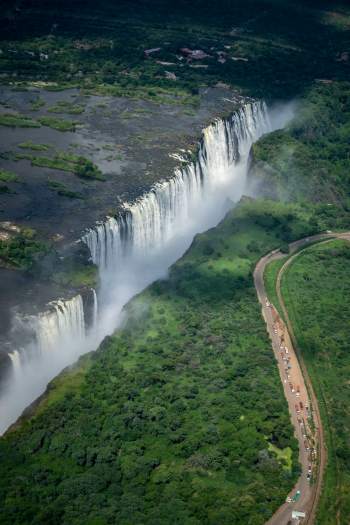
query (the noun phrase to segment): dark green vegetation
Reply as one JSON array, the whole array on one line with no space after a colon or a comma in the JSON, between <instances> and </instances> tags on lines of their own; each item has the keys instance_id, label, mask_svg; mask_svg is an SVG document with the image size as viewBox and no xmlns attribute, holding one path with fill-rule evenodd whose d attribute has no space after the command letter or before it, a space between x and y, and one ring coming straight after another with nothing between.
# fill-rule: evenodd
<instances>
[{"instance_id":1,"label":"dark green vegetation","mask_svg":"<svg viewBox=\"0 0 350 525\"><path fill-rule=\"evenodd\" d=\"M80 114L84 112L84 107L80 105L76 105L72 103L64 101L59 101L53 106L49 107L47 111L53 113L63 113L75 115L76 114Z\"/></svg>"},{"instance_id":2,"label":"dark green vegetation","mask_svg":"<svg viewBox=\"0 0 350 525\"><path fill-rule=\"evenodd\" d=\"M32 100L31 103L31 110L33 111L37 111L44 106L45 106L45 101L39 97L36 97L38 98Z\"/></svg>"},{"instance_id":3,"label":"dark green vegetation","mask_svg":"<svg viewBox=\"0 0 350 525\"><path fill-rule=\"evenodd\" d=\"M16 174L6 170L0 169L0 194L3 193L14 193L14 191L6 184L4 183L18 182L18 177Z\"/></svg>"},{"instance_id":4,"label":"dark green vegetation","mask_svg":"<svg viewBox=\"0 0 350 525\"><path fill-rule=\"evenodd\" d=\"M76 198L81 199L84 197L81 193L71 190L64 184L60 182L52 180L48 180L48 185L51 190L56 191L58 195L70 198Z\"/></svg>"},{"instance_id":5,"label":"dark green vegetation","mask_svg":"<svg viewBox=\"0 0 350 525\"><path fill-rule=\"evenodd\" d=\"M104 179L102 173L95 164L91 161L83 157L78 157L74 167L74 173L80 177L87 179L95 179L103 181Z\"/></svg>"},{"instance_id":6,"label":"dark green vegetation","mask_svg":"<svg viewBox=\"0 0 350 525\"><path fill-rule=\"evenodd\" d=\"M36 128L41 127L41 125L50 127L59 131L75 131L77 123L69 120L62 119L62 118L46 116L42 117L37 120L19 114L11 113L7 113L3 114L0 114L0 126L15 127L32 128Z\"/></svg>"},{"instance_id":7,"label":"dark green vegetation","mask_svg":"<svg viewBox=\"0 0 350 525\"><path fill-rule=\"evenodd\" d=\"M6 230L0 222L0 268L16 269L38 279L50 286L55 285L58 293L66 289L81 291L85 289L96 288L98 284L98 274L97 267L86 260L84 253L84 247L66 253L64 257L60 256L52 242L43 241L33 229L23 228L16 232L8 233L10 229ZM82 198L59 184L52 189L56 191L62 196L73 198Z\"/></svg>"},{"instance_id":8,"label":"dark green vegetation","mask_svg":"<svg viewBox=\"0 0 350 525\"><path fill-rule=\"evenodd\" d=\"M350 202L350 158L349 154L350 134L350 83L333 83L328 85L322 85L313 88L300 104L298 115L286 129L272 133L253 146L253 154L256 162L254 170L258 178L263 180L265 192L277 198L287 201L299 200L308 203L312 202L319 217L325 224L334 228L347 228L350 224L349 220Z\"/></svg>"},{"instance_id":9,"label":"dark green vegetation","mask_svg":"<svg viewBox=\"0 0 350 525\"><path fill-rule=\"evenodd\" d=\"M0 183L0 194L3 193L1 194L9 193L13 193L11 189L5 184Z\"/></svg>"},{"instance_id":10,"label":"dark green vegetation","mask_svg":"<svg viewBox=\"0 0 350 525\"><path fill-rule=\"evenodd\" d=\"M275 362L256 298L252 275L255 262L265 252L286 242L285 225L289 224L288 240L311 234L307 215L298 207L246 200L216 228L196 238L190 250L172 269L168 280L157 282L129 304L127 325L115 336L106 339L99 350L86 359L81 360L76 371L58 380L58 385L41 404L35 416L1 441L0 452L2 471L0 490L3 523L20 524L42 523L59 524L160 523L261 525L283 501L297 474L296 447ZM288 446L293 452L290 465Z\"/></svg>"},{"instance_id":11,"label":"dark green vegetation","mask_svg":"<svg viewBox=\"0 0 350 525\"><path fill-rule=\"evenodd\" d=\"M17 182L18 180L18 176L15 174L6 170L0 169L0 183L3 182Z\"/></svg>"},{"instance_id":12,"label":"dark green vegetation","mask_svg":"<svg viewBox=\"0 0 350 525\"><path fill-rule=\"evenodd\" d=\"M105 180L100 169L91 161L85 157L79 156L69 153L61 152L57 152L54 157L38 156L25 153L20 153L15 155L15 160L24 160L22 159L30 160L32 166L44 167L64 171L71 172L80 177L86 179L93 179L102 181ZM39 144L40 150L44 150L44 146ZM30 146L33 149L38 150L38 148ZM63 184L59 183L63 188Z\"/></svg>"},{"instance_id":13,"label":"dark green vegetation","mask_svg":"<svg viewBox=\"0 0 350 525\"><path fill-rule=\"evenodd\" d=\"M39 156L28 154L23 154L21 153L16 155L16 159L19 160L25 159L26 160L30 160L32 166L45 167L65 171L72 172L74 171L74 167L73 163L63 158L59 155L57 155L52 158L43 156Z\"/></svg>"},{"instance_id":14,"label":"dark green vegetation","mask_svg":"<svg viewBox=\"0 0 350 525\"><path fill-rule=\"evenodd\" d=\"M43 256L48 250L48 245L45 243L36 239L35 231L28 229L24 229L22 232L12 236L5 240L0 240L0 266L5 266L18 268L24 270L31 270L35 264L39 257Z\"/></svg>"},{"instance_id":15,"label":"dark green vegetation","mask_svg":"<svg viewBox=\"0 0 350 525\"><path fill-rule=\"evenodd\" d=\"M48 151L50 148L50 146L45 144L40 144L34 143L30 140L19 144L18 143L18 147L22 149L28 149L36 151Z\"/></svg>"},{"instance_id":16,"label":"dark green vegetation","mask_svg":"<svg viewBox=\"0 0 350 525\"><path fill-rule=\"evenodd\" d=\"M349 408L350 398L349 379L350 367L349 340L350 296L350 276L349 272L350 252L350 243L343 241L332 241L311 247L300 254L287 269L282 280L282 293L294 330L297 341L305 362L318 399L327 440L328 461L317 521L317 525L332 525L336 522L340 525L348 525L350 512L350 447L349 442L350 420Z\"/></svg>"},{"instance_id":17,"label":"dark green vegetation","mask_svg":"<svg viewBox=\"0 0 350 525\"><path fill-rule=\"evenodd\" d=\"M96 266L92 264L80 264L75 261L71 262L69 260L63 264L59 271L56 271L52 276L52 281L60 286L78 288L96 288L98 285L98 271Z\"/></svg>"},{"instance_id":18,"label":"dark green vegetation","mask_svg":"<svg viewBox=\"0 0 350 525\"><path fill-rule=\"evenodd\" d=\"M41 126L41 124L35 120L25 116L13 113L6 113L4 114L0 114L0 125L4 126L13 127L36 128Z\"/></svg>"},{"instance_id":19,"label":"dark green vegetation","mask_svg":"<svg viewBox=\"0 0 350 525\"><path fill-rule=\"evenodd\" d=\"M47 83L48 89L60 89L71 86L79 86L90 92L148 98L161 102L180 101L195 104L199 86L225 82L256 96L267 98L282 98L293 97L301 92L316 79L347 79L350 63L343 54L348 48L349 11L345 2L330 3L321 1L295 2L272 0L246 0L209 2L205 0L169 2L162 0L127 0L116 2L107 0L100 4L91 0L67 1L50 0L43 5L40 0L24 0L19 10L15 2L7 0L8 8L2 9L2 34L0 68L7 81ZM200 49L208 55L199 60L187 61L185 53L181 53L181 48ZM160 49L145 56L145 49Z\"/></svg>"},{"instance_id":20,"label":"dark green vegetation","mask_svg":"<svg viewBox=\"0 0 350 525\"><path fill-rule=\"evenodd\" d=\"M76 125L80 123L77 122L68 120L57 117L53 117L45 116L38 119L39 123L44 126L47 126L53 129L64 132L69 131L74 132L76 128Z\"/></svg>"}]
</instances>

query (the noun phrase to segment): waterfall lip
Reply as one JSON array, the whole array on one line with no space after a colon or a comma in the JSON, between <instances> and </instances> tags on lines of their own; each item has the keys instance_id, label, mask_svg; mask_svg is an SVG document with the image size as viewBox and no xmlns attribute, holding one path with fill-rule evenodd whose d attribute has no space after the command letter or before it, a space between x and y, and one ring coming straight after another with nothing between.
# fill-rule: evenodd
<instances>
[{"instance_id":1,"label":"waterfall lip","mask_svg":"<svg viewBox=\"0 0 350 525\"><path fill-rule=\"evenodd\" d=\"M202 131L195 160L189 158L185 165L174 166L171 176L158 181L142 194L131 201L124 201L116 214L97 221L82 233L81 239L90 249L90 260L99 267L100 281L105 270L115 271L116 267L111 267L111 261L117 257L117 252L124 254L131 250L135 252L138 245L140 256L162 238L164 242L174 236L179 228L173 225L180 220L181 211L178 200L183 198L187 223L191 223L192 207L195 209L199 202L195 202L193 195L203 201L204 193L223 191L229 182L228 171L246 157L253 141L272 129L266 103L261 100L251 100L234 110L226 117L217 117L207 126ZM182 161L181 155L175 152L172 156Z\"/></svg>"},{"instance_id":2,"label":"waterfall lip","mask_svg":"<svg viewBox=\"0 0 350 525\"><path fill-rule=\"evenodd\" d=\"M154 183L143 193L131 201L125 201L121 203L119 211L114 215L105 215L105 217L98 220L92 225L84 229L79 240L86 243L86 237L99 226L103 226L108 220L112 219L117 220L122 217L125 211L131 211L136 206L143 202L150 194L155 193L159 190L172 183L178 176L181 173L188 168L198 163L198 158L203 152L203 145L205 138L205 134L214 126L222 122L230 122L235 115L238 115L248 107L258 106L262 113L264 118L267 122L266 128L271 127L268 115L268 108L266 102L263 100L246 97L244 104L233 110L230 114L225 117L215 117L206 127L202 128L201 137L197 142L198 149L196 161L190 161L184 166L175 166L171 175ZM174 153L169 154L172 158L179 157L175 160L180 160L181 155ZM250 128L247 132L251 135ZM188 160L184 159L185 163Z\"/></svg>"}]
</instances>

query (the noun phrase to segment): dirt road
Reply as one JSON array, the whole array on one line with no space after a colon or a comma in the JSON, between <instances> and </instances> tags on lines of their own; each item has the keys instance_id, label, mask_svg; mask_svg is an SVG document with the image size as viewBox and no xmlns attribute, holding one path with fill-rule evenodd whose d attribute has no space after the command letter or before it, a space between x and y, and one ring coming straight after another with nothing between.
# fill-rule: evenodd
<instances>
[{"instance_id":1,"label":"dirt road","mask_svg":"<svg viewBox=\"0 0 350 525\"><path fill-rule=\"evenodd\" d=\"M287 256L277 249L262 258L256 266L254 273L254 282L258 297L262 307L262 312L272 344L292 421L299 444L299 459L302 469L301 475L291 493L285 496L295 500L284 504L279 508L266 525L286 525L291 522L293 510L304 512L306 516L302 523L306 525L313 525L315 514L321 490L324 470L326 463L326 452L322 425L317 400L313 390L311 382L301 355L297 350L293 330L283 300L280 288L281 278L284 271L295 257L297 257L302 249L315 242L328 241L334 238L350 240L350 232L340 234L332 233L321 234L296 241L289 246L291 254L280 270L277 279L276 290L286 323L282 319L276 309L268 302L263 277L266 266L273 261ZM310 471L314 482L311 484L308 478ZM311 416L313 420L314 428L311 424ZM312 416L310 409L312 405Z\"/></svg>"}]
</instances>

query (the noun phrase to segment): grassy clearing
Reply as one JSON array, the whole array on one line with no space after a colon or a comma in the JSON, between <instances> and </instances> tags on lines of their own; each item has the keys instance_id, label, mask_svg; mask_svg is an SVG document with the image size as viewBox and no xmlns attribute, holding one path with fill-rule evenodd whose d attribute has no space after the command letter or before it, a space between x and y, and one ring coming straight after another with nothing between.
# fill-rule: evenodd
<instances>
[{"instance_id":1,"label":"grassy clearing","mask_svg":"<svg viewBox=\"0 0 350 525\"><path fill-rule=\"evenodd\" d=\"M59 131L66 132L74 132L79 122L67 120L61 118L55 117L45 116L38 119L38 121L44 126L46 126Z\"/></svg>"},{"instance_id":2,"label":"grassy clearing","mask_svg":"<svg viewBox=\"0 0 350 525\"><path fill-rule=\"evenodd\" d=\"M14 173L6 170L0 169L0 182L18 182L19 179L17 175Z\"/></svg>"},{"instance_id":3,"label":"grassy clearing","mask_svg":"<svg viewBox=\"0 0 350 525\"><path fill-rule=\"evenodd\" d=\"M38 156L25 153L16 154L15 156L16 160L29 160L32 166L54 169L73 173L79 177L88 180L95 180L104 181L105 179L100 169L91 161L84 157L65 152L57 152L54 157ZM61 190L64 190L63 185ZM58 188L51 188L53 189L59 189Z\"/></svg>"},{"instance_id":4,"label":"grassy clearing","mask_svg":"<svg viewBox=\"0 0 350 525\"><path fill-rule=\"evenodd\" d=\"M22 149L29 149L35 151L48 151L51 147L50 145L44 144L34 143L30 140L19 144L18 143L18 147Z\"/></svg>"},{"instance_id":5,"label":"grassy clearing","mask_svg":"<svg viewBox=\"0 0 350 525\"><path fill-rule=\"evenodd\" d=\"M350 397L348 381L350 370L348 319L350 315L350 280L348 271L350 256L350 245L344 241L332 241L328 243L316 245L302 252L288 267L282 280L282 292L295 333L318 398L327 441L328 461L317 521L317 525L333 525L335 514L340 525L347 525L350 512L350 457L349 436L350 420L349 407Z\"/></svg>"},{"instance_id":6,"label":"grassy clearing","mask_svg":"<svg viewBox=\"0 0 350 525\"><path fill-rule=\"evenodd\" d=\"M75 264L74 267L63 272L57 272L53 275L52 280L56 283L62 286L69 287L79 288L83 287L88 288L95 288L98 284L98 271L96 266L92 265L84 266Z\"/></svg>"},{"instance_id":7,"label":"grassy clearing","mask_svg":"<svg viewBox=\"0 0 350 525\"><path fill-rule=\"evenodd\" d=\"M83 199L84 197L81 193L74 191L70 190L66 185L60 182L52 180L48 180L48 187L59 195L65 197L67 197L73 199Z\"/></svg>"},{"instance_id":8,"label":"grassy clearing","mask_svg":"<svg viewBox=\"0 0 350 525\"><path fill-rule=\"evenodd\" d=\"M85 109L83 106L74 104L70 102L64 101L60 101L55 104L55 105L48 108L47 111L51 113L62 113L74 115L78 115L83 113Z\"/></svg>"},{"instance_id":9,"label":"grassy clearing","mask_svg":"<svg viewBox=\"0 0 350 525\"><path fill-rule=\"evenodd\" d=\"M64 171L73 172L74 168L73 164L63 159L58 156L52 157L38 156L27 154L19 154L15 157L20 160L21 159L30 160L32 166L43 167Z\"/></svg>"},{"instance_id":10,"label":"grassy clearing","mask_svg":"<svg viewBox=\"0 0 350 525\"><path fill-rule=\"evenodd\" d=\"M14 127L31 128L37 128L41 126L41 124L32 118L23 116L23 115L11 113L0 114L0 126Z\"/></svg>"},{"instance_id":11,"label":"grassy clearing","mask_svg":"<svg viewBox=\"0 0 350 525\"><path fill-rule=\"evenodd\" d=\"M269 450L273 452L286 470L291 471L292 467L292 456L293 452L291 448L289 447L283 448L285 449L280 449L274 445L270 443L269 446Z\"/></svg>"},{"instance_id":12,"label":"grassy clearing","mask_svg":"<svg viewBox=\"0 0 350 525\"><path fill-rule=\"evenodd\" d=\"M30 106L31 110L33 111L37 111L46 105L45 101L39 97L31 101Z\"/></svg>"},{"instance_id":13,"label":"grassy clearing","mask_svg":"<svg viewBox=\"0 0 350 525\"><path fill-rule=\"evenodd\" d=\"M43 125L59 131L65 132L69 131L74 133L76 126L80 124L79 122L67 120L61 118L48 116L43 116L36 120L19 114L12 114L9 113L5 114L0 114L0 125L10 127L37 128L41 127Z\"/></svg>"}]
</instances>

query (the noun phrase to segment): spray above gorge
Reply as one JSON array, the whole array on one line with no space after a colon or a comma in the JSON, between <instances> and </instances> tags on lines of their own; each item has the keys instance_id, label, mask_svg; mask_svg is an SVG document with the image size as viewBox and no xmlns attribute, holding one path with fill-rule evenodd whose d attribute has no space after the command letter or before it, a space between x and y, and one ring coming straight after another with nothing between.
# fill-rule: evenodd
<instances>
[{"instance_id":1,"label":"spray above gorge","mask_svg":"<svg viewBox=\"0 0 350 525\"><path fill-rule=\"evenodd\" d=\"M95 349L103 338L117 327L121 320L122 309L128 300L157 278L165 276L169 265L176 261L189 246L195 234L215 225L224 215L228 208L242 196L245 187L250 147L260 136L274 129L274 122L270 120L266 105L262 101L244 104L227 119L219 119L204 130L196 161L183 163L170 179L155 184L150 191L134 202L125 204L124 211L115 217L109 217L86 232L80 240L89 247L92 261L98 266L100 279L99 289L91 291L89 302L77 296L69 300L56 301L47 311L35 317L20 320L26 327L30 326L32 337L28 344L12 349L10 354L13 365L13 371L1 400L1 432L19 416L23 409L43 391L46 385L61 369L75 361L79 355ZM284 121L291 115L287 110ZM279 118L278 127L284 123Z\"/></svg>"}]
</instances>

